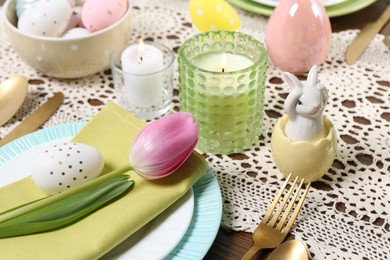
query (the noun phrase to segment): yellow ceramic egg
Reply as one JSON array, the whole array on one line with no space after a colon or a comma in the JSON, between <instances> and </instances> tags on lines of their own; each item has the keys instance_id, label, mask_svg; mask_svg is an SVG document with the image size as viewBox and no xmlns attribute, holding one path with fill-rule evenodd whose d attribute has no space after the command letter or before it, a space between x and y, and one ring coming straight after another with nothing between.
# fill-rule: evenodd
<instances>
[{"instance_id":1,"label":"yellow ceramic egg","mask_svg":"<svg viewBox=\"0 0 390 260\"><path fill-rule=\"evenodd\" d=\"M336 155L336 151L337 141L335 131L332 124L328 119L324 117L325 137L313 142L303 141L292 141L285 135L284 130L289 117L285 115L278 120L274 128L271 139L271 146L273 159L280 172L286 176L291 173L294 178L298 176L305 179L305 182L315 181L322 177L328 170L331 166Z\"/></svg>"},{"instance_id":2,"label":"yellow ceramic egg","mask_svg":"<svg viewBox=\"0 0 390 260\"><path fill-rule=\"evenodd\" d=\"M220 0L191 0L189 9L192 22L194 26L200 32L204 32L218 30L222 30L235 31L240 28L240 20L237 14L233 8L226 1Z\"/></svg>"}]
</instances>

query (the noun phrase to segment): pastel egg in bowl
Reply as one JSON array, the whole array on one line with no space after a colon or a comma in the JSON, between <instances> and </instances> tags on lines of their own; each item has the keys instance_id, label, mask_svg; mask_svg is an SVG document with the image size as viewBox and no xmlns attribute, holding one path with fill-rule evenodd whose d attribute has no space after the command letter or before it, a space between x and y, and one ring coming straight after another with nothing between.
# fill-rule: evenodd
<instances>
[{"instance_id":1,"label":"pastel egg in bowl","mask_svg":"<svg viewBox=\"0 0 390 260\"><path fill-rule=\"evenodd\" d=\"M62 37L49 37L31 34L22 31L17 28L18 20L16 12L16 0L7 0L3 8L3 18L8 39L19 56L24 62L36 70L48 76L58 78L79 78L94 74L109 68L109 58L114 49L129 41L132 27L132 21L131 12L132 6L129 0L127 2L127 9L120 19L113 24L103 29L91 33L87 35L82 35L68 38Z\"/></svg>"},{"instance_id":2,"label":"pastel egg in bowl","mask_svg":"<svg viewBox=\"0 0 390 260\"><path fill-rule=\"evenodd\" d=\"M271 139L271 143L272 157L280 172L286 176L291 173L294 178L297 176L301 178L305 178L305 182L312 182L321 178L328 170L331 166L336 155L336 149L337 143L336 134L332 124L328 119L324 117L325 137L313 142L305 141L291 141L285 134L284 130L288 120L288 116L284 115L277 122L274 128Z\"/></svg>"}]
</instances>

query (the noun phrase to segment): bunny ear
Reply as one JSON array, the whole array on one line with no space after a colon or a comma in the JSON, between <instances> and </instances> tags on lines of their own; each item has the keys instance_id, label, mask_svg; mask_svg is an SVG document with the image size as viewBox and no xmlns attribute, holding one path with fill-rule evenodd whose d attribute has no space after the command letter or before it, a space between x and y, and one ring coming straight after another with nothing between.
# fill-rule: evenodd
<instances>
[{"instance_id":1,"label":"bunny ear","mask_svg":"<svg viewBox=\"0 0 390 260\"><path fill-rule=\"evenodd\" d=\"M308 80L310 86L316 86L317 82L317 66L315 65L313 65L309 72L307 79L307 82Z\"/></svg>"},{"instance_id":2,"label":"bunny ear","mask_svg":"<svg viewBox=\"0 0 390 260\"><path fill-rule=\"evenodd\" d=\"M302 84L295 75L292 74L288 72L285 72L284 74L284 78L290 90L292 90L297 87L302 88Z\"/></svg>"},{"instance_id":3,"label":"bunny ear","mask_svg":"<svg viewBox=\"0 0 390 260\"><path fill-rule=\"evenodd\" d=\"M327 103L328 99L328 93L326 88L325 85L321 84L318 84L317 87L321 92L323 95L324 99L323 100L325 105Z\"/></svg>"}]
</instances>

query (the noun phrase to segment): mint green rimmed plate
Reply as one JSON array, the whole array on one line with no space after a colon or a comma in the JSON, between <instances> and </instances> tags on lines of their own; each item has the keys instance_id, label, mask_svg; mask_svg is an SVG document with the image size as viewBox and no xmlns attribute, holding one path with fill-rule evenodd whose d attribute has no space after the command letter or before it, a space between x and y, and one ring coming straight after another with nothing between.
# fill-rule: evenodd
<instances>
[{"instance_id":1,"label":"mint green rimmed plate","mask_svg":"<svg viewBox=\"0 0 390 260\"><path fill-rule=\"evenodd\" d=\"M349 0L339 4L326 7L327 12L330 17L335 17L344 15L355 12L364 8L375 2L375 0ZM274 7L266 5L261 4L250 0L226 0L236 6L245 10L267 16L271 15L274 9Z\"/></svg>"},{"instance_id":2,"label":"mint green rimmed plate","mask_svg":"<svg viewBox=\"0 0 390 260\"><path fill-rule=\"evenodd\" d=\"M154 255L153 250L148 250L150 259L178 260L182 259L195 260L203 258L211 246L217 234L219 227L222 214L222 198L218 182L212 170L208 168L207 174L200 179L193 187L194 205L192 218L188 228L181 240L169 254L163 257ZM56 126L37 131L16 140L0 148L0 168L27 151L44 143L54 141L60 139L69 138L75 135L87 122L80 122ZM119 257L118 259L128 259L125 257ZM167 236L161 239L168 239ZM7 178L5 175L1 177Z\"/></svg>"},{"instance_id":3,"label":"mint green rimmed plate","mask_svg":"<svg viewBox=\"0 0 390 260\"><path fill-rule=\"evenodd\" d=\"M253 1L262 4L275 7L276 6L283 0L251 0ZM324 6L331 6L350 0L322 0L322 1L324 4Z\"/></svg>"}]
</instances>

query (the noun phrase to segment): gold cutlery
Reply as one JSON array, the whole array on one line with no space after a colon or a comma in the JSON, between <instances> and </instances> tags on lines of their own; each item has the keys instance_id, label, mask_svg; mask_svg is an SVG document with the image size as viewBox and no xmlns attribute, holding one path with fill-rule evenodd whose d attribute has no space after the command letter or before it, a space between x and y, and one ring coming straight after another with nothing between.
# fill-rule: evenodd
<instances>
[{"instance_id":1,"label":"gold cutlery","mask_svg":"<svg viewBox=\"0 0 390 260\"><path fill-rule=\"evenodd\" d=\"M298 185L298 178L297 176L293 183L287 191L287 192L284 196L283 201L279 203L279 201L284 192L291 177L291 174L290 174L272 202L260 224L255 230L252 236L254 244L242 258L242 260L249 260L261 249L270 248L274 248L280 245L286 237L294 222L298 214L307 194L310 187L310 182L306 184L306 187L296 206L296 201L304 183L304 179L302 178ZM272 215L275 208L279 204L280 204L276 212ZM289 198L293 193L293 198ZM297 185L297 189L293 192ZM284 209L287 204L287 207L284 211ZM294 205L295 209L293 209Z\"/></svg>"},{"instance_id":2,"label":"gold cutlery","mask_svg":"<svg viewBox=\"0 0 390 260\"><path fill-rule=\"evenodd\" d=\"M21 123L17 126L7 135L0 140L0 147L18 138L36 130L45 122L50 118L62 103L64 98L63 94L60 92L56 92L54 96L50 98L40 107L36 110L28 117Z\"/></svg>"},{"instance_id":3,"label":"gold cutlery","mask_svg":"<svg viewBox=\"0 0 390 260\"><path fill-rule=\"evenodd\" d=\"M305 246L301 241L297 240L293 239L295 240L290 240L285 242L279 246L268 256L267 260L282 260L280 259L287 260L307 260L309 259L308 252Z\"/></svg>"},{"instance_id":4,"label":"gold cutlery","mask_svg":"<svg viewBox=\"0 0 390 260\"><path fill-rule=\"evenodd\" d=\"M383 43L384 42L386 46L390 48L390 35L388 35L383 39Z\"/></svg>"},{"instance_id":5,"label":"gold cutlery","mask_svg":"<svg viewBox=\"0 0 390 260\"><path fill-rule=\"evenodd\" d=\"M379 33L385 24L389 21L390 17L390 4L385 10L378 20L372 23L367 24L361 31L357 36L351 43L347 49L345 57L348 64L353 64L360 56L368 46L377 33Z\"/></svg>"},{"instance_id":6,"label":"gold cutlery","mask_svg":"<svg viewBox=\"0 0 390 260\"><path fill-rule=\"evenodd\" d=\"M9 78L0 84L0 126L7 122L19 109L22 105L24 101L27 94L28 85L28 81L25 77L21 76L15 76L10 78Z\"/></svg>"}]
</instances>

